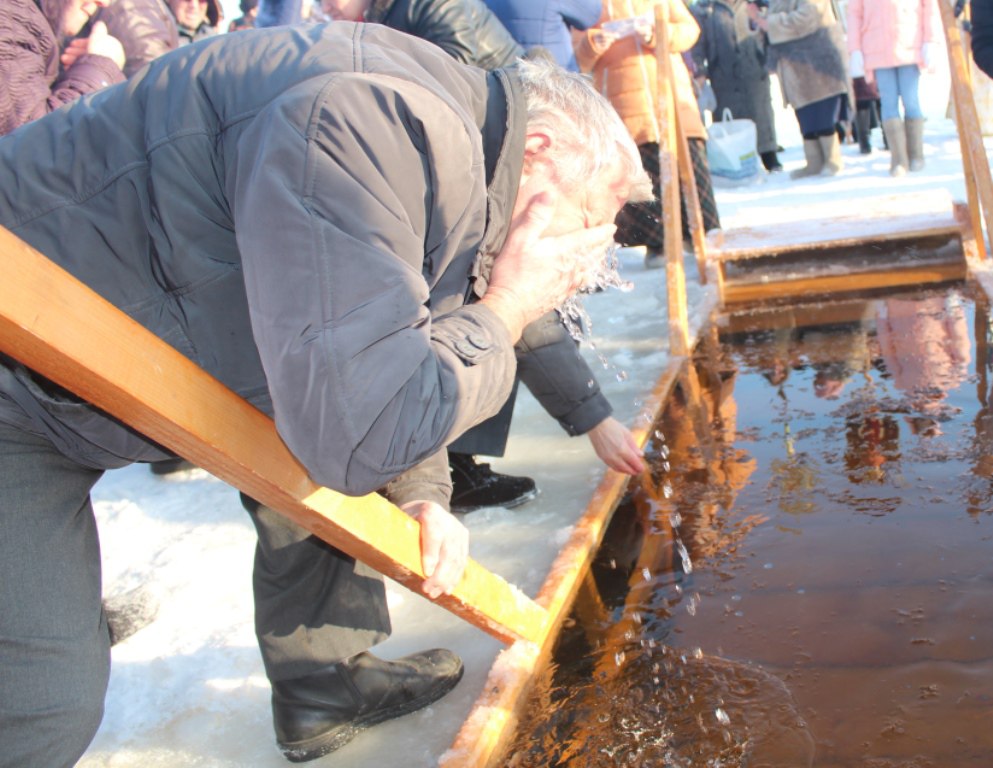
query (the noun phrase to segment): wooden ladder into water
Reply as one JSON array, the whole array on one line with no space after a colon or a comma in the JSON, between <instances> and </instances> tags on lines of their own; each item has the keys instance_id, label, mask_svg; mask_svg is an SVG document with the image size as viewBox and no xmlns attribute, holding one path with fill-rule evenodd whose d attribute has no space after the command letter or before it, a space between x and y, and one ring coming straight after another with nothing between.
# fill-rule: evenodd
<instances>
[{"instance_id":1,"label":"wooden ladder into water","mask_svg":"<svg viewBox=\"0 0 993 768\"><path fill-rule=\"evenodd\" d=\"M871 206L871 214L836 215L837 205L806 206L802 218L781 221L772 227L748 227L710 234L709 251L719 263L723 279L725 304L777 301L808 297L961 280L967 275L967 261L978 251L966 204L952 201L948 194L900 195L863 201Z\"/></svg>"},{"instance_id":2,"label":"wooden ladder into water","mask_svg":"<svg viewBox=\"0 0 993 768\"><path fill-rule=\"evenodd\" d=\"M945 31L967 197L967 201L953 201L947 196L929 192L858 201L850 214L837 216L837 206L806 207L798 218L787 217L770 227L743 228L713 233L708 238L708 253L722 279L722 301L727 304L768 301L961 280L987 257L982 223L993 215L993 184L969 83L965 44L949 3L938 3Z\"/></svg>"}]
</instances>

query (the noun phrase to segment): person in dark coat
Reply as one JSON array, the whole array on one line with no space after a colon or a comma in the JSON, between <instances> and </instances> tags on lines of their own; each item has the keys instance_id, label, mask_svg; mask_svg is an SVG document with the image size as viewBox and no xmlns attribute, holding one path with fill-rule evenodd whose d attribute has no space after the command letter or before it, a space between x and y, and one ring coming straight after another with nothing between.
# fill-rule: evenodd
<instances>
[{"instance_id":1,"label":"person in dark coat","mask_svg":"<svg viewBox=\"0 0 993 768\"><path fill-rule=\"evenodd\" d=\"M420 522L425 594L434 598L455 588L466 562L469 532L445 508L447 488L402 476L474 424L499 410L515 379L514 345L526 326L588 284L612 242L615 216L626 201L651 194L636 148L615 112L583 78L541 61L489 72L458 63L434 45L379 25L338 22L219 36L163 55L128 80L22 127L0 141L0 173L18 184L0 185L0 223L272 418L281 438L316 483L353 496L380 490ZM100 554L89 492L106 469L168 456L160 446L6 356L0 356L0 761L2 768L72 766L98 727L109 671L108 634L100 606ZM334 751L368 725L424 707L457 684L463 665L454 653L434 649L389 662L367 652L391 631L382 578L274 511L245 499L259 536L254 577L256 631L272 695L276 740L287 757L300 762Z\"/></svg>"},{"instance_id":2,"label":"person in dark coat","mask_svg":"<svg viewBox=\"0 0 993 768\"><path fill-rule=\"evenodd\" d=\"M971 51L974 60L979 69L989 76L993 78L993 0L971 0L970 5L971 17Z\"/></svg>"},{"instance_id":3,"label":"person in dark coat","mask_svg":"<svg viewBox=\"0 0 993 768\"><path fill-rule=\"evenodd\" d=\"M450 54L456 61L473 64L487 70L506 65L525 53L496 17L481 0L321 0L324 14L334 20L360 21L378 23L432 42ZM276 18L266 24L291 23L280 19L299 11L276 9L299 4L288 0L267 0L264 4L270 14L278 14Z\"/></svg>"},{"instance_id":4,"label":"person in dark coat","mask_svg":"<svg viewBox=\"0 0 993 768\"><path fill-rule=\"evenodd\" d=\"M83 96L123 80L124 51L119 41L110 35L103 24L95 24L87 37L75 39L97 9L106 5L109 0L5 0L0 6L0 109L0 136Z\"/></svg>"},{"instance_id":5,"label":"person in dark coat","mask_svg":"<svg viewBox=\"0 0 993 768\"><path fill-rule=\"evenodd\" d=\"M486 0L486 4L500 20L517 42L527 50L537 47L545 49L559 65L573 71L580 70L574 52L571 34L572 30L584 31L598 22L602 9L602 0Z\"/></svg>"},{"instance_id":6,"label":"person in dark coat","mask_svg":"<svg viewBox=\"0 0 993 768\"><path fill-rule=\"evenodd\" d=\"M700 25L701 35L691 51L699 79L709 79L717 102L713 112L715 121L723 119L726 109L734 118L749 119L755 122L757 134L757 150L767 171L778 171L782 169L777 153L778 147L771 96L770 76L766 64L766 57L762 39L750 33L746 8L747 0L705 0L689 7Z\"/></svg>"},{"instance_id":7,"label":"person in dark coat","mask_svg":"<svg viewBox=\"0 0 993 768\"><path fill-rule=\"evenodd\" d=\"M230 23L227 31L232 32L254 28L258 9L258 0L240 0L239 7L243 15L234 19Z\"/></svg>"},{"instance_id":8,"label":"person in dark coat","mask_svg":"<svg viewBox=\"0 0 993 768\"><path fill-rule=\"evenodd\" d=\"M113 0L107 7L102 9L94 16L94 20L106 24L108 31L121 42L125 54L124 75L131 78L143 65L180 46L177 23L166 0Z\"/></svg>"},{"instance_id":9,"label":"person in dark coat","mask_svg":"<svg viewBox=\"0 0 993 768\"><path fill-rule=\"evenodd\" d=\"M859 145L861 155L870 154L872 150L871 140L871 132L873 128L879 126L879 92L875 82L867 82L864 76L852 78L852 88L856 105L854 125L854 132Z\"/></svg>"}]
</instances>

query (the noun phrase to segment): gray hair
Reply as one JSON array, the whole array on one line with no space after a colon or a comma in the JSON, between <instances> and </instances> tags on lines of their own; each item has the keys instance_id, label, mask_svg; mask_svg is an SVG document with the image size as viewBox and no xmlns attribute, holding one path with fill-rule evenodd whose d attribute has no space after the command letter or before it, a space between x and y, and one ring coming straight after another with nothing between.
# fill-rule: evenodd
<instances>
[{"instance_id":1,"label":"gray hair","mask_svg":"<svg viewBox=\"0 0 993 768\"><path fill-rule=\"evenodd\" d=\"M516 68L526 96L528 130L541 129L549 131L556 139L551 158L564 185L578 185L601 179L603 174L620 168L631 189L630 201L647 200L653 198L651 182L642 166L639 152L625 125L609 101L596 91L589 77L563 69L555 63L539 58L518 61Z\"/></svg>"}]
</instances>

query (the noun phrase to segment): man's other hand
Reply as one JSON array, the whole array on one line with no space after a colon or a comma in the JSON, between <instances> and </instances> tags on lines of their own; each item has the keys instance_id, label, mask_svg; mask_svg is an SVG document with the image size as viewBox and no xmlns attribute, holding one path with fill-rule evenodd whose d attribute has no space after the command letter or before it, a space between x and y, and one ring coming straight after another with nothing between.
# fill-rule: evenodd
<instances>
[{"instance_id":1,"label":"man's other hand","mask_svg":"<svg viewBox=\"0 0 993 768\"><path fill-rule=\"evenodd\" d=\"M587 434L598 457L610 468L629 475L636 475L645 469L645 463L642 454L632 433L622 424L613 417L607 417L591 430Z\"/></svg>"},{"instance_id":2,"label":"man's other hand","mask_svg":"<svg viewBox=\"0 0 993 768\"><path fill-rule=\"evenodd\" d=\"M429 501L411 501L400 507L420 523L420 538L422 557L422 565L426 578L421 588L429 598L435 599L444 594L450 594L462 577L468 558L469 533L459 520L437 503Z\"/></svg>"}]
</instances>

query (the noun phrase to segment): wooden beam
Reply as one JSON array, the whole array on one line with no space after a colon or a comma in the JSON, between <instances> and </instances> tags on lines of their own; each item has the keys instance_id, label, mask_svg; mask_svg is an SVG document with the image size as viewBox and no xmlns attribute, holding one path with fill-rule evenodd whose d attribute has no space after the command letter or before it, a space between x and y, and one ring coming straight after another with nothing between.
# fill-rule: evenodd
<instances>
[{"instance_id":1,"label":"wooden beam","mask_svg":"<svg viewBox=\"0 0 993 768\"><path fill-rule=\"evenodd\" d=\"M932 284L960 280L968 276L964 261L960 263L946 263L900 269L891 265L887 268L840 275L825 274L789 280L737 284L729 281L725 287L726 303L760 302L767 300L782 300L815 295L847 293L885 288Z\"/></svg>"},{"instance_id":2,"label":"wooden beam","mask_svg":"<svg viewBox=\"0 0 993 768\"><path fill-rule=\"evenodd\" d=\"M418 523L376 493L354 499L316 485L280 439L271 420L196 365L8 231L0 227L0 264L5 277L0 283L0 350L279 512L341 550L418 593L423 580ZM545 637L549 613L498 576L471 561L454 593L434 601L503 642Z\"/></svg>"},{"instance_id":3,"label":"wooden beam","mask_svg":"<svg viewBox=\"0 0 993 768\"><path fill-rule=\"evenodd\" d=\"M681 121L676 110L673 116L676 124L677 142L677 159L678 171L682 186L682 196L687 213L687 217L699 276L702 283L706 284L710 278L707 255L707 243L698 191L687 137ZM719 277L720 271L716 270L714 274ZM717 290L720 294L720 284Z\"/></svg>"},{"instance_id":4,"label":"wooden beam","mask_svg":"<svg viewBox=\"0 0 993 768\"><path fill-rule=\"evenodd\" d=\"M973 220L973 228L980 242L984 242L982 220L984 216L988 228L993 220L993 183L974 100L969 85L969 71L960 33L951 4L940 0L938 5L945 33L949 61L956 122L962 151L965 181ZM980 206L983 216L979 215Z\"/></svg>"},{"instance_id":5,"label":"wooden beam","mask_svg":"<svg viewBox=\"0 0 993 768\"><path fill-rule=\"evenodd\" d=\"M513 736L523 706L534 682L535 672L546 664L552 653L561 625L582 585L612 515L631 478L609 470L596 490L584 515L573 529L572 535L560 551L537 598L537 602L547 608L551 617L544 636L539 643L516 643L498 657L469 718L464 723L451 748L441 758L439 768L496 768L503 765L501 757ZM648 424L640 422L631 429L639 444L644 447L651 428L687 360L683 358L672 358L645 403L645 410L653 416Z\"/></svg>"},{"instance_id":6,"label":"wooden beam","mask_svg":"<svg viewBox=\"0 0 993 768\"><path fill-rule=\"evenodd\" d=\"M773 231L747 227L725 232L719 256L722 263L735 262L764 257L847 248L855 249L877 244L891 244L941 236L960 237L962 232L962 225L950 204L947 214L914 214L901 217L839 217L787 223L774 227ZM776 233L776 227L784 231Z\"/></svg>"},{"instance_id":7,"label":"wooden beam","mask_svg":"<svg viewBox=\"0 0 993 768\"><path fill-rule=\"evenodd\" d=\"M659 129L659 165L667 286L667 302L669 322L670 353L683 357L689 353L689 338L685 272L683 264L681 208L677 154L678 150L677 121L668 35L668 4L657 4L655 8L655 25L657 72L657 88L656 111Z\"/></svg>"}]
</instances>

